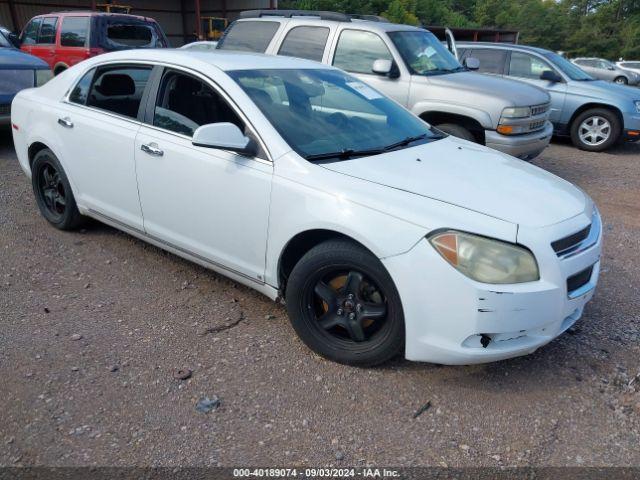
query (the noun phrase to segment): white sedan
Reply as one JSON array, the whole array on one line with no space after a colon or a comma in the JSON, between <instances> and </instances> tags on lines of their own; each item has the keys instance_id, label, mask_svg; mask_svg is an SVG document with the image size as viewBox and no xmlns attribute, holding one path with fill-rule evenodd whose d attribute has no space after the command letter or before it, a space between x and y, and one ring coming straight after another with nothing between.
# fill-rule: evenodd
<instances>
[{"instance_id":1,"label":"white sedan","mask_svg":"<svg viewBox=\"0 0 640 480\"><path fill-rule=\"evenodd\" d=\"M228 52L206 53L161 49L125 51L97 56L72 67L40 88L21 91L13 102L12 120L15 145L20 164L31 181L40 212L56 229L74 229L89 216L221 273L274 299L284 298L293 327L308 347L331 360L356 365L376 365L402 352L407 359L448 364L480 363L528 354L560 335L578 320L594 292L599 273L602 223L594 203L583 191L541 169L479 145L442 134L372 88L337 69L304 60Z\"/></svg>"}]
</instances>

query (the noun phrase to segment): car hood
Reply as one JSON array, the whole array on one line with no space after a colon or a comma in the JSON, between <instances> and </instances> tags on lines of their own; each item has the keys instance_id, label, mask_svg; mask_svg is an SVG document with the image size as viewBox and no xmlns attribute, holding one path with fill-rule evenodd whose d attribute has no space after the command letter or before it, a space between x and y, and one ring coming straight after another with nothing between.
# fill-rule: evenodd
<instances>
[{"instance_id":1,"label":"car hood","mask_svg":"<svg viewBox=\"0 0 640 480\"><path fill-rule=\"evenodd\" d=\"M623 85L619 85L614 83L601 80L596 80L594 81L573 81L571 84L578 87L581 94L590 96L596 98L610 99L612 95L625 100L640 100L640 92L638 88Z\"/></svg>"},{"instance_id":2,"label":"car hood","mask_svg":"<svg viewBox=\"0 0 640 480\"><path fill-rule=\"evenodd\" d=\"M12 48L0 48L0 69L48 69L49 67L47 63L39 58L16 49Z\"/></svg>"},{"instance_id":3,"label":"car hood","mask_svg":"<svg viewBox=\"0 0 640 480\"><path fill-rule=\"evenodd\" d=\"M423 76L413 75L411 84L427 84L431 86L443 87L441 91L446 95L446 100L451 101L452 92L456 92L456 98L460 99L462 93L466 92L474 96L469 98L469 103L474 103L482 99L491 102L491 106L495 108L497 102L502 102L503 107L512 106L527 106L543 104L550 101L549 95L542 89L516 81L467 71L442 75Z\"/></svg>"},{"instance_id":4,"label":"car hood","mask_svg":"<svg viewBox=\"0 0 640 480\"><path fill-rule=\"evenodd\" d=\"M334 172L421 196L441 201L520 225L540 227L557 223L582 213L586 209L587 200L584 193L570 183L546 171L525 162L485 147L452 137L410 148L373 156L322 164L321 166Z\"/></svg>"}]
</instances>

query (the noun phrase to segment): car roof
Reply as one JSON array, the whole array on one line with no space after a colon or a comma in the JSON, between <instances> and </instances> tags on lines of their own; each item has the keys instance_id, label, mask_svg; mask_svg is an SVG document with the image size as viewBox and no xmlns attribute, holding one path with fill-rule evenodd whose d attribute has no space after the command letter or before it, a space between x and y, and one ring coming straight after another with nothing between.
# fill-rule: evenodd
<instances>
[{"instance_id":1,"label":"car roof","mask_svg":"<svg viewBox=\"0 0 640 480\"><path fill-rule=\"evenodd\" d=\"M526 45L500 42L501 43L491 42L456 42L456 45L460 47L470 47L477 46L493 48L500 48L512 50L516 50L533 52L541 54L549 53L553 53L552 51L538 47Z\"/></svg>"},{"instance_id":2,"label":"car roof","mask_svg":"<svg viewBox=\"0 0 640 480\"><path fill-rule=\"evenodd\" d=\"M425 31L426 29L409 25L380 21L373 21L354 18L350 21L343 21L325 20L312 15L306 16L282 17L275 15L270 15L265 17L247 18L240 18L236 22L247 22L252 21L288 23L294 24L299 23L300 25L311 26L315 24L320 25L344 25L348 27L359 28L365 29L371 31L381 32L398 31Z\"/></svg>"},{"instance_id":3,"label":"car roof","mask_svg":"<svg viewBox=\"0 0 640 480\"><path fill-rule=\"evenodd\" d=\"M199 63L203 62L211 65L223 71L269 69L335 69L333 67L308 60L284 56L276 56L247 52L219 50L202 51L183 49L134 49L114 52L92 57L97 61L102 60L125 61L138 61L163 62L186 66L192 61Z\"/></svg>"},{"instance_id":4,"label":"car roof","mask_svg":"<svg viewBox=\"0 0 640 480\"><path fill-rule=\"evenodd\" d=\"M86 10L69 10L65 11L60 11L37 15L32 18L39 18L55 16L110 16L131 17L139 19L150 20L154 20L152 18L139 15L134 15L130 14L120 13L112 12L114 13Z\"/></svg>"}]
</instances>

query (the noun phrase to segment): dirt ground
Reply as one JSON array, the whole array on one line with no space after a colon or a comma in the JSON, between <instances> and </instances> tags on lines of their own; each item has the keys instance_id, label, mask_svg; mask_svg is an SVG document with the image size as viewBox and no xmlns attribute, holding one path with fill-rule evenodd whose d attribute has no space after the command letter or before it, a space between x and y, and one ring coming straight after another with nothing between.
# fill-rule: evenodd
<instances>
[{"instance_id":1,"label":"dirt ground","mask_svg":"<svg viewBox=\"0 0 640 480\"><path fill-rule=\"evenodd\" d=\"M565 466L640 466L640 203L640 145L627 145L605 154L583 153L558 140L534 163L581 186L596 200L603 214L606 238L601 284L581 321L571 331L530 356L482 366L448 367L396 360L380 368L366 370L338 365L315 356L296 337L281 306L231 281L96 222L76 234L53 230L38 213L29 182L19 169L8 132L0 136L0 465L232 466L365 465L420 466ZM196 409L196 403L205 396L221 404L208 414ZM174 379L176 369L193 369L189 380ZM432 407L414 419L414 414L429 401Z\"/></svg>"}]
</instances>

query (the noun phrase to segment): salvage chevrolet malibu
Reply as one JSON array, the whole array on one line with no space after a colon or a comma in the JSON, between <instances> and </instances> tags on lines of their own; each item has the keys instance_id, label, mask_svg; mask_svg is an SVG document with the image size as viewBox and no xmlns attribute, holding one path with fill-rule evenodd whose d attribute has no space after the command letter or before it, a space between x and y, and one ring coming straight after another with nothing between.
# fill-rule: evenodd
<instances>
[{"instance_id":1,"label":"salvage chevrolet malibu","mask_svg":"<svg viewBox=\"0 0 640 480\"><path fill-rule=\"evenodd\" d=\"M592 200L581 190L543 170L477 144L444 135L358 79L334 68L304 60L241 53L140 50L101 55L72 67L42 87L19 92L12 105L14 143L21 166L31 180L39 211L56 229L75 229L87 215L223 274L274 299L284 298L294 330L311 349L330 359L351 365L375 365L403 352L407 359L448 364L482 363L527 354L557 337L578 320L594 292L599 272L602 230L599 214Z\"/></svg>"}]
</instances>

